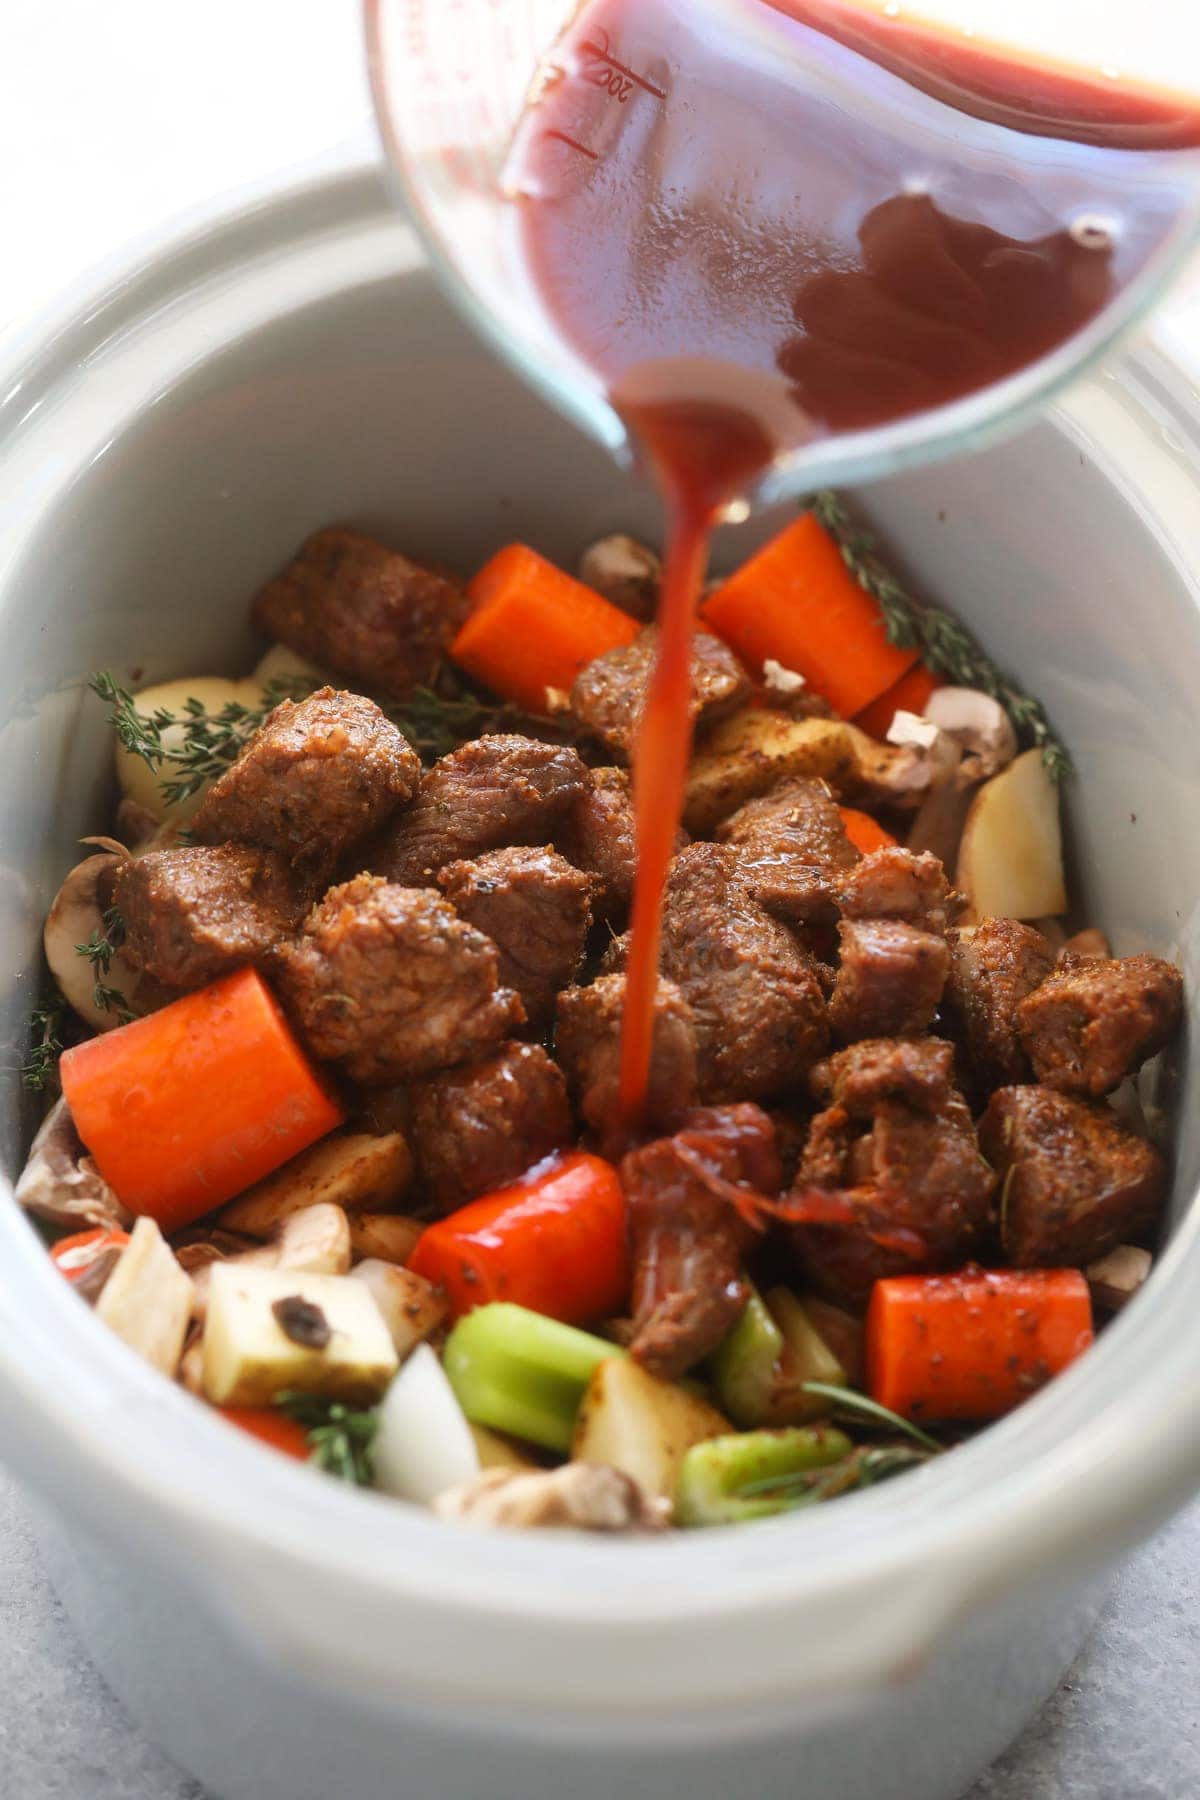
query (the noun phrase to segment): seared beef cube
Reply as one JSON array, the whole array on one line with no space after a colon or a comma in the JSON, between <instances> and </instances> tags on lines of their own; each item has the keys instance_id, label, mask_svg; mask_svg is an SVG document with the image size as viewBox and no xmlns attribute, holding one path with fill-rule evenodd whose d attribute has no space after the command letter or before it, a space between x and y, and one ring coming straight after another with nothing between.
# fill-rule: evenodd
<instances>
[{"instance_id":1,"label":"seared beef cube","mask_svg":"<svg viewBox=\"0 0 1200 1800\"><path fill-rule=\"evenodd\" d=\"M415 793L421 772L419 760L405 739L370 699L325 687L298 704L283 700L205 797L192 822L193 836L207 843L244 842L275 850L297 864L314 869L330 869L349 846L374 829Z\"/></svg>"},{"instance_id":2,"label":"seared beef cube","mask_svg":"<svg viewBox=\"0 0 1200 1800\"><path fill-rule=\"evenodd\" d=\"M741 1262L754 1232L728 1188L745 1188L747 1209L752 1211L754 1194L771 1195L777 1192L781 1174L771 1121L758 1107L745 1105L701 1110L691 1115L681 1130L628 1154L621 1163L621 1177L628 1205L633 1264L633 1357L652 1373L671 1380L683 1374L716 1347L743 1311L748 1295Z\"/></svg>"},{"instance_id":3,"label":"seared beef cube","mask_svg":"<svg viewBox=\"0 0 1200 1800\"><path fill-rule=\"evenodd\" d=\"M590 782L571 808L558 835L558 847L573 865L593 876L593 904L597 917L610 918L625 913L631 900L636 866L635 821L629 774L623 768L607 767L590 771Z\"/></svg>"},{"instance_id":4,"label":"seared beef cube","mask_svg":"<svg viewBox=\"0 0 1200 1800\"><path fill-rule=\"evenodd\" d=\"M894 920L844 920L839 928L841 956L828 1015L836 1038L846 1043L860 1038L896 1036L923 1031L932 1022L941 998L949 964L949 953L944 938Z\"/></svg>"},{"instance_id":5,"label":"seared beef cube","mask_svg":"<svg viewBox=\"0 0 1200 1800\"><path fill-rule=\"evenodd\" d=\"M430 1200L443 1214L489 1191L508 1185L552 1152L569 1144L574 1131L564 1075L541 1046L511 1042L483 1060L427 1078L413 1087L409 1133L418 1176Z\"/></svg>"},{"instance_id":6,"label":"seared beef cube","mask_svg":"<svg viewBox=\"0 0 1200 1800\"><path fill-rule=\"evenodd\" d=\"M716 838L739 849L742 875L763 907L786 920L806 924L834 921L833 896L836 877L857 865L860 854L846 833L837 804L826 782L812 779L795 779L743 804L717 829Z\"/></svg>"},{"instance_id":7,"label":"seared beef cube","mask_svg":"<svg viewBox=\"0 0 1200 1800\"><path fill-rule=\"evenodd\" d=\"M1044 981L1054 968L1054 951L1044 935L1034 927L1006 917L988 917L975 926L958 929L950 935L950 968L945 994L948 1010L958 1025L972 1069L984 1088L1029 1079L1029 1066L1016 1032L1017 1006Z\"/></svg>"},{"instance_id":8,"label":"seared beef cube","mask_svg":"<svg viewBox=\"0 0 1200 1800\"><path fill-rule=\"evenodd\" d=\"M524 1021L520 997L499 985L499 956L490 940L458 916L446 901L430 890L403 888L364 874L330 891L307 917L300 935L275 951L274 968L280 990L312 1054L337 1064L353 1079L368 1085L387 1085L479 1058Z\"/></svg>"},{"instance_id":9,"label":"seared beef cube","mask_svg":"<svg viewBox=\"0 0 1200 1800\"><path fill-rule=\"evenodd\" d=\"M1106 1105L1036 1086L1008 1086L994 1093L980 1125L980 1143L1001 1178L1000 1230L1005 1256L1016 1266L1083 1266L1154 1225L1166 1194L1168 1176L1165 1161L1154 1146L1130 1132Z\"/></svg>"},{"instance_id":10,"label":"seared beef cube","mask_svg":"<svg viewBox=\"0 0 1200 1800\"><path fill-rule=\"evenodd\" d=\"M358 532L333 526L311 536L288 567L257 594L252 607L254 621L266 633L317 664L358 680L371 690L399 698L433 679L469 609L464 588L446 574L421 565Z\"/></svg>"},{"instance_id":11,"label":"seared beef cube","mask_svg":"<svg viewBox=\"0 0 1200 1800\"><path fill-rule=\"evenodd\" d=\"M961 908L961 899L951 888L940 860L927 851L917 854L898 846L883 848L862 859L837 885L837 899L843 917L853 919L894 919L935 934L943 934Z\"/></svg>"},{"instance_id":12,"label":"seared beef cube","mask_svg":"<svg viewBox=\"0 0 1200 1800\"><path fill-rule=\"evenodd\" d=\"M569 987L558 996L555 1051L567 1074L580 1114L609 1154L622 1145L622 1126L619 1114L620 1045L626 992L626 977L622 974L603 975L587 987ZM657 986L646 1117L652 1129L667 1129L697 1103L697 1052L695 1019L677 984L660 977Z\"/></svg>"},{"instance_id":13,"label":"seared beef cube","mask_svg":"<svg viewBox=\"0 0 1200 1800\"><path fill-rule=\"evenodd\" d=\"M935 1112L917 1110L898 1099L879 1099L868 1116L852 1117L846 1105L833 1105L815 1118L791 1199L800 1219L791 1229L793 1245L806 1280L828 1299L855 1307L864 1305L876 1279L955 1267L972 1255L986 1221L995 1178L979 1151L970 1114L962 1098L952 1090Z\"/></svg>"},{"instance_id":14,"label":"seared beef cube","mask_svg":"<svg viewBox=\"0 0 1200 1800\"><path fill-rule=\"evenodd\" d=\"M810 1066L824 1053L828 1042L828 1018L824 996L814 968L790 933L758 905L740 878L736 849L704 842L691 845L675 858L668 877L663 932L662 973L678 984L696 1019L701 1098L708 1102L769 1098L801 1085Z\"/></svg>"},{"instance_id":15,"label":"seared beef cube","mask_svg":"<svg viewBox=\"0 0 1200 1800\"><path fill-rule=\"evenodd\" d=\"M200 987L236 967L260 962L272 946L296 927L309 901L293 880L284 861L270 852L233 844L216 846L190 846L152 852L121 862L115 873L112 897L124 924L126 950L145 972L172 989L187 990Z\"/></svg>"},{"instance_id":16,"label":"seared beef cube","mask_svg":"<svg viewBox=\"0 0 1200 1800\"><path fill-rule=\"evenodd\" d=\"M571 691L571 710L584 726L620 760L629 762L658 647L659 629L651 625L631 643L601 655L585 666L576 678ZM705 631L697 631L693 644L690 716L693 723L713 720L736 707L750 692L749 676L728 645Z\"/></svg>"},{"instance_id":17,"label":"seared beef cube","mask_svg":"<svg viewBox=\"0 0 1200 1800\"><path fill-rule=\"evenodd\" d=\"M870 1117L881 1099L899 1099L917 1111L936 1112L952 1094L954 1052L952 1044L930 1037L864 1039L820 1062L811 1072L810 1085L815 1096L826 1104L843 1107L851 1118Z\"/></svg>"},{"instance_id":18,"label":"seared beef cube","mask_svg":"<svg viewBox=\"0 0 1200 1800\"><path fill-rule=\"evenodd\" d=\"M1100 1096L1110 1091L1165 1046L1178 1027L1182 1012L1183 990L1181 974L1172 964L1145 953L1121 959L1062 957L1056 969L1017 1009L1017 1031L1039 1082L1066 1092Z\"/></svg>"},{"instance_id":19,"label":"seared beef cube","mask_svg":"<svg viewBox=\"0 0 1200 1800\"><path fill-rule=\"evenodd\" d=\"M590 879L550 848L513 847L489 852L474 860L451 863L439 873L438 883L459 914L492 940L500 953L500 981L520 994L530 1026L539 1031L551 1020L558 992L573 980L580 966L591 921Z\"/></svg>"},{"instance_id":20,"label":"seared beef cube","mask_svg":"<svg viewBox=\"0 0 1200 1800\"><path fill-rule=\"evenodd\" d=\"M588 785L588 770L575 751L515 734L482 736L442 758L424 775L415 801L390 831L380 834L370 849L367 865L390 880L413 886L431 884L446 864L504 846L548 843Z\"/></svg>"}]
</instances>

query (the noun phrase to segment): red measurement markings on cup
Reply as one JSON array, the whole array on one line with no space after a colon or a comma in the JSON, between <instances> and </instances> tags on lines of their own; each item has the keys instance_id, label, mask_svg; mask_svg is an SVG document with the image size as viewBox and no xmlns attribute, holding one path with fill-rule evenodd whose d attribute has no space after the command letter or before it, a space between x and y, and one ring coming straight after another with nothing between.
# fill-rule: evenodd
<instances>
[{"instance_id":1,"label":"red measurement markings on cup","mask_svg":"<svg viewBox=\"0 0 1200 1800\"><path fill-rule=\"evenodd\" d=\"M618 59L613 53L608 31L600 29L595 39L585 40L580 49L587 63L580 78L603 91L623 105L627 104L636 88L660 100L666 100L665 91Z\"/></svg>"}]
</instances>

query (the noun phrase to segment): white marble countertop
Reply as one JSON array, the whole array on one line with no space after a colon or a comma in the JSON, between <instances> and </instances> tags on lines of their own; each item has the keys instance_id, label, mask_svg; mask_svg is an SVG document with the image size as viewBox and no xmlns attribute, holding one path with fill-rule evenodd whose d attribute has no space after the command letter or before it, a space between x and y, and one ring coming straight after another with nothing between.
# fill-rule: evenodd
<instances>
[{"instance_id":1,"label":"white marble countertop","mask_svg":"<svg viewBox=\"0 0 1200 1800\"><path fill-rule=\"evenodd\" d=\"M328 154L369 155L373 141L358 30L357 0L5 0L0 8L0 198L4 203L5 274L0 289L0 326L24 322L92 263L134 237L222 194ZM971 1800L1190 1800L1200 1792L1200 1513L1197 1504L1133 1559L1121 1576L1089 1646L1041 1717L972 1792ZM27 1500L0 1474L0 1792L17 1800L206 1800L200 1789L144 1740L92 1670L43 1573L28 1527ZM1200 346L1200 301L1184 294L1165 321L1175 349Z\"/></svg>"}]
</instances>

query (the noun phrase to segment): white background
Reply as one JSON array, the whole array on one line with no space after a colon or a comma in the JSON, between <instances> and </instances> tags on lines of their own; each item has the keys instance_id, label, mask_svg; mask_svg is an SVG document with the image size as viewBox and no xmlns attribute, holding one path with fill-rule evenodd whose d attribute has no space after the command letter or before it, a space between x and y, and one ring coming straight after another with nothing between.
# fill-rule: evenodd
<instances>
[{"instance_id":1,"label":"white background","mask_svg":"<svg viewBox=\"0 0 1200 1800\"><path fill-rule=\"evenodd\" d=\"M0 327L27 322L86 269L136 237L185 218L189 209L332 153L357 158L374 150L355 0L0 0ZM1088 1651L1039 1722L974 1792L971 1800L1186 1800L1200 1792L1200 1510L1194 1508L1128 1569ZM143 1742L90 1670L37 1565L18 1498L0 1473L0 1791L22 1800L198 1800L198 1791ZM1195 302L1178 297L1162 328L1190 352L1200 378L1200 287Z\"/></svg>"}]
</instances>

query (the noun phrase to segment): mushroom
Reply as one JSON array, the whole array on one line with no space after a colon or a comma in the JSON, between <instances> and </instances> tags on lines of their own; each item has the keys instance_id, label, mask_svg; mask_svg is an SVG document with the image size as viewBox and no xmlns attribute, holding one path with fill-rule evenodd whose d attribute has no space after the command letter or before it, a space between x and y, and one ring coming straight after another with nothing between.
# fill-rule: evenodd
<instances>
[{"instance_id":1,"label":"mushroom","mask_svg":"<svg viewBox=\"0 0 1200 1800\"><path fill-rule=\"evenodd\" d=\"M484 1469L475 1479L436 1497L432 1509L440 1516L484 1527L577 1529L600 1532L648 1532L663 1529L667 1523L668 1504L649 1501L629 1475L607 1465L570 1462L555 1470L530 1472L500 1467Z\"/></svg>"},{"instance_id":2,"label":"mushroom","mask_svg":"<svg viewBox=\"0 0 1200 1800\"><path fill-rule=\"evenodd\" d=\"M577 568L578 578L637 619L648 622L653 619L657 606L662 574L661 558L651 549L629 535L617 533L609 535L591 544L581 555Z\"/></svg>"},{"instance_id":3,"label":"mushroom","mask_svg":"<svg viewBox=\"0 0 1200 1800\"><path fill-rule=\"evenodd\" d=\"M899 730L903 742L906 730L922 727L930 777L929 787L914 817L906 839L906 847L915 853L929 852L939 858L948 871L953 872L970 803L971 790L959 781L963 751L958 740L929 721L898 710L888 736ZM913 720L912 728L905 723Z\"/></svg>"},{"instance_id":4,"label":"mushroom","mask_svg":"<svg viewBox=\"0 0 1200 1800\"><path fill-rule=\"evenodd\" d=\"M923 743L908 741L900 744L879 742L857 727L849 724L840 727L849 740L853 765L845 783L845 797L856 803L860 801L869 808L878 805L907 811L919 807L930 788L936 765L933 750Z\"/></svg>"},{"instance_id":5,"label":"mushroom","mask_svg":"<svg viewBox=\"0 0 1200 1800\"><path fill-rule=\"evenodd\" d=\"M102 1288L95 1311L122 1340L168 1377L176 1376L193 1306L193 1283L179 1265L155 1222L145 1215L138 1219L129 1242Z\"/></svg>"},{"instance_id":6,"label":"mushroom","mask_svg":"<svg viewBox=\"0 0 1200 1800\"><path fill-rule=\"evenodd\" d=\"M219 1211L217 1222L223 1228L261 1239L268 1238L288 1215L319 1204L333 1204L349 1212L369 1208L379 1212L399 1202L411 1182L413 1160L402 1133L335 1133L326 1137L241 1194Z\"/></svg>"},{"instance_id":7,"label":"mushroom","mask_svg":"<svg viewBox=\"0 0 1200 1800\"><path fill-rule=\"evenodd\" d=\"M351 1250L349 1222L343 1208L330 1204L318 1204L289 1214L281 1220L277 1232L270 1242L230 1254L211 1257L193 1269L195 1318L202 1319L207 1309L209 1285L213 1268L225 1264L263 1267L296 1274L345 1275L350 1270Z\"/></svg>"},{"instance_id":8,"label":"mushroom","mask_svg":"<svg viewBox=\"0 0 1200 1800\"><path fill-rule=\"evenodd\" d=\"M1106 1311L1117 1311L1128 1302L1148 1278L1152 1265L1151 1253L1141 1247L1122 1244L1086 1267L1085 1274L1095 1304Z\"/></svg>"},{"instance_id":9,"label":"mushroom","mask_svg":"<svg viewBox=\"0 0 1200 1800\"><path fill-rule=\"evenodd\" d=\"M994 775L1013 761L1017 752L1017 739L1012 723L1000 703L980 690L964 687L943 687L934 690L926 705L924 716L961 744L963 754L958 777L960 785L971 786Z\"/></svg>"},{"instance_id":10,"label":"mushroom","mask_svg":"<svg viewBox=\"0 0 1200 1800\"><path fill-rule=\"evenodd\" d=\"M351 1272L352 1278L363 1282L368 1287L388 1327L398 1354L402 1361L416 1345L431 1334L445 1320L447 1303L443 1294L428 1281L411 1271L388 1261L371 1258L359 1262Z\"/></svg>"},{"instance_id":11,"label":"mushroom","mask_svg":"<svg viewBox=\"0 0 1200 1800\"><path fill-rule=\"evenodd\" d=\"M119 1009L96 1003L97 973L88 957L81 954L79 946L102 940L106 933L105 917L113 872L130 853L120 846L86 858L69 872L48 912L43 935L45 957L63 995L80 1018L91 1028L100 1033L120 1024ZM116 948L99 984L119 994L125 1006L133 1010L142 974L124 948Z\"/></svg>"},{"instance_id":12,"label":"mushroom","mask_svg":"<svg viewBox=\"0 0 1200 1800\"><path fill-rule=\"evenodd\" d=\"M426 1228L426 1222L405 1215L369 1213L351 1213L349 1220L352 1254L357 1259L376 1259L395 1264L405 1264Z\"/></svg>"},{"instance_id":13,"label":"mushroom","mask_svg":"<svg viewBox=\"0 0 1200 1800\"><path fill-rule=\"evenodd\" d=\"M92 1161L80 1139L65 1099L60 1097L47 1116L33 1141L29 1156L15 1187L15 1198L22 1207L53 1224L78 1228L85 1226L128 1228L132 1217Z\"/></svg>"}]
</instances>

